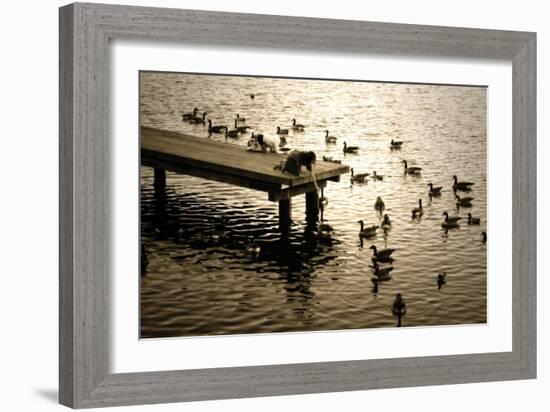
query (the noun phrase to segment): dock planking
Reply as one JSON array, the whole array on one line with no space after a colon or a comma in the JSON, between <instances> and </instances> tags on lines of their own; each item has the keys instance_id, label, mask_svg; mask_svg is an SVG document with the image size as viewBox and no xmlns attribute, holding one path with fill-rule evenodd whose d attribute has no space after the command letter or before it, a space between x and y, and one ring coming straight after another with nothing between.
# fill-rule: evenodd
<instances>
[{"instance_id":1,"label":"dock planking","mask_svg":"<svg viewBox=\"0 0 550 412\"><path fill-rule=\"evenodd\" d=\"M245 147L236 144L226 143L175 132L146 127L141 127L141 164L155 168L155 187L165 187L156 180L165 180L165 170L267 192L269 201L279 201L279 217L280 227L284 231L289 229L291 218L291 197L305 193L309 200L306 204L306 213L316 219L318 212L318 204L311 199L319 197L310 172L304 168L299 176L292 175L273 168L287 156L280 154L248 151ZM349 172L349 166L318 160L313 170L319 188L324 188L329 180L338 181L340 175Z\"/></svg>"}]
</instances>

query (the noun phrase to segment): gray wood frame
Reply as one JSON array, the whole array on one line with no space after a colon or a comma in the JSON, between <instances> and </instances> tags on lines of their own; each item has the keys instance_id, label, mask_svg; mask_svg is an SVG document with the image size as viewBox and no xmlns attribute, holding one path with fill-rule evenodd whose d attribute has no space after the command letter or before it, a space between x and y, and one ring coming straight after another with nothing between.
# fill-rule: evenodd
<instances>
[{"instance_id":1,"label":"gray wood frame","mask_svg":"<svg viewBox=\"0 0 550 412\"><path fill-rule=\"evenodd\" d=\"M536 33L410 25L293 17L76 3L60 8L60 377L60 403L76 408L296 394L533 378L536 373ZM175 41L206 45L221 45L357 53L380 53L505 59L513 63L513 346L511 352L387 359L119 374L109 374L108 325L108 180L109 152L108 137L109 40L114 38Z\"/></svg>"}]
</instances>

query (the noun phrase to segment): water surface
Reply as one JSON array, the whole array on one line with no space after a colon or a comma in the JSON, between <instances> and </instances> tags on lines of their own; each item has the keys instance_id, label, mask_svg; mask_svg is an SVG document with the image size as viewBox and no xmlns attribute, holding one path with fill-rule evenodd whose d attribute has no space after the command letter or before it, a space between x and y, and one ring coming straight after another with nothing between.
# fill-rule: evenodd
<instances>
[{"instance_id":1,"label":"water surface","mask_svg":"<svg viewBox=\"0 0 550 412\"><path fill-rule=\"evenodd\" d=\"M330 241L322 241L306 226L304 196L293 197L293 225L288 242L279 239L276 203L269 202L265 193L183 175L167 174L166 198L156 197L153 188L153 170L141 167L141 237L150 261L141 283L141 337L160 337L393 327L397 323L390 310L396 293L402 293L408 310L401 324L407 326L486 323L486 247L479 238L486 225L486 88L469 87L213 76L159 73L141 73L141 125L224 141L223 135L208 136L206 127L181 122L181 115L197 106L217 124L231 124L238 112L256 132L273 135L277 126L290 127L292 117L307 126L305 133L289 133L289 146L340 159L359 173L377 171L385 179L352 186L347 174L338 182L329 182L324 194L330 200L322 218L336 229ZM372 287L371 246L396 248L392 280ZM358 235L358 220L377 225L381 219L373 207L377 195L383 197L393 228L361 243ZM456 173L461 180L475 181L473 208L456 209L451 177ZM442 211L464 217L460 228L446 233L441 229ZM403 174L402 159L423 168L420 178ZM246 252L251 238L261 244L262 252L257 259ZM411 220L411 211L422 197L425 210L420 220ZM429 199L427 183L445 187L442 196ZM361 147L357 155L343 155L342 142ZM470 226L465 222L468 211L482 219L480 226ZM436 280L437 272L448 272L448 282L439 290ZM337 145L325 144L324 129L338 137ZM405 141L402 150L389 150L390 139ZM230 142L246 146L250 133ZM222 215L229 219L223 234L219 226Z\"/></svg>"}]
</instances>

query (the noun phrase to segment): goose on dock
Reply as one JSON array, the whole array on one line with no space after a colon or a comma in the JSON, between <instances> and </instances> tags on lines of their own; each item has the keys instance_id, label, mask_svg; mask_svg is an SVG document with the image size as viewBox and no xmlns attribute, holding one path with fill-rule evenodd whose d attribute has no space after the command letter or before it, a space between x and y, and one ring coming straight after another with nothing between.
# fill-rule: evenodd
<instances>
[{"instance_id":1,"label":"goose on dock","mask_svg":"<svg viewBox=\"0 0 550 412\"><path fill-rule=\"evenodd\" d=\"M206 120L207 112L203 112L203 113L201 117L196 116L190 119L189 118L189 123L194 124L205 124L206 122Z\"/></svg>"},{"instance_id":2,"label":"goose on dock","mask_svg":"<svg viewBox=\"0 0 550 412\"><path fill-rule=\"evenodd\" d=\"M382 181L384 177L383 175L378 175L376 171L377 170L374 170L372 176L371 176L373 180L375 180Z\"/></svg>"},{"instance_id":3,"label":"goose on dock","mask_svg":"<svg viewBox=\"0 0 550 412\"><path fill-rule=\"evenodd\" d=\"M378 210L381 214L385 209L385 205L383 201L380 196L378 196L375 202L374 206L375 210Z\"/></svg>"},{"instance_id":4,"label":"goose on dock","mask_svg":"<svg viewBox=\"0 0 550 412\"><path fill-rule=\"evenodd\" d=\"M395 141L392 139L390 143L390 146L392 149L401 148L403 144L403 141Z\"/></svg>"},{"instance_id":5,"label":"goose on dock","mask_svg":"<svg viewBox=\"0 0 550 412\"><path fill-rule=\"evenodd\" d=\"M329 135L329 130L325 130L325 142L328 143L336 143L337 139L337 137Z\"/></svg>"},{"instance_id":6,"label":"goose on dock","mask_svg":"<svg viewBox=\"0 0 550 412\"><path fill-rule=\"evenodd\" d=\"M431 182L426 185L429 186L429 194L432 196L439 196L441 195L442 187L434 187L432 183Z\"/></svg>"},{"instance_id":7,"label":"goose on dock","mask_svg":"<svg viewBox=\"0 0 550 412\"><path fill-rule=\"evenodd\" d=\"M352 168L350 169L351 175L350 179L351 183L364 183L366 179L369 175L369 173L354 174L354 169Z\"/></svg>"},{"instance_id":8,"label":"goose on dock","mask_svg":"<svg viewBox=\"0 0 550 412\"><path fill-rule=\"evenodd\" d=\"M186 113L182 115L182 121L188 121L197 116L197 113L199 109L196 106L191 113Z\"/></svg>"},{"instance_id":9,"label":"goose on dock","mask_svg":"<svg viewBox=\"0 0 550 412\"><path fill-rule=\"evenodd\" d=\"M462 199L459 195L455 195L457 205L464 207L470 207L472 206L472 202L474 199L475 198L469 197L464 197Z\"/></svg>"},{"instance_id":10,"label":"goose on dock","mask_svg":"<svg viewBox=\"0 0 550 412\"><path fill-rule=\"evenodd\" d=\"M280 126L277 126L277 131L275 132L279 135L287 135L289 134L289 130L287 129L281 129Z\"/></svg>"},{"instance_id":11,"label":"goose on dock","mask_svg":"<svg viewBox=\"0 0 550 412\"><path fill-rule=\"evenodd\" d=\"M468 213L468 224L471 225L479 225L481 221L482 220L478 217L473 217L471 213Z\"/></svg>"},{"instance_id":12,"label":"goose on dock","mask_svg":"<svg viewBox=\"0 0 550 412\"><path fill-rule=\"evenodd\" d=\"M408 167L408 164L406 160L404 160L400 161L404 164L404 168L405 174L412 174L417 175L421 173L422 168L420 167L416 167L414 166Z\"/></svg>"},{"instance_id":13,"label":"goose on dock","mask_svg":"<svg viewBox=\"0 0 550 412\"><path fill-rule=\"evenodd\" d=\"M382 262L387 262L391 260L392 260L391 254L397 249L388 248L382 249L377 249L376 245L371 245L369 249L373 250L373 258L375 261Z\"/></svg>"},{"instance_id":14,"label":"goose on dock","mask_svg":"<svg viewBox=\"0 0 550 412\"><path fill-rule=\"evenodd\" d=\"M346 153L358 153L356 152L360 149L359 148L358 146L347 146L347 144L348 143L344 142L343 152Z\"/></svg>"},{"instance_id":15,"label":"goose on dock","mask_svg":"<svg viewBox=\"0 0 550 412\"><path fill-rule=\"evenodd\" d=\"M453 190L456 191L458 190L463 191L467 191L471 190L471 186L475 184L472 182L462 181L458 181L458 179L456 175L454 175L453 178Z\"/></svg>"},{"instance_id":16,"label":"goose on dock","mask_svg":"<svg viewBox=\"0 0 550 412\"><path fill-rule=\"evenodd\" d=\"M208 132L211 133L223 133L226 129L227 131L227 126L223 125L212 125L212 121L210 118L208 121Z\"/></svg>"},{"instance_id":17,"label":"goose on dock","mask_svg":"<svg viewBox=\"0 0 550 412\"><path fill-rule=\"evenodd\" d=\"M296 119L292 119L292 129L295 131L304 131L305 127L305 125L296 123Z\"/></svg>"},{"instance_id":18,"label":"goose on dock","mask_svg":"<svg viewBox=\"0 0 550 412\"><path fill-rule=\"evenodd\" d=\"M373 225L365 227L364 225L364 221L359 219L358 223L360 224L360 228L359 235L361 237L367 238L372 237L376 234L376 230L380 227L377 225Z\"/></svg>"}]
</instances>

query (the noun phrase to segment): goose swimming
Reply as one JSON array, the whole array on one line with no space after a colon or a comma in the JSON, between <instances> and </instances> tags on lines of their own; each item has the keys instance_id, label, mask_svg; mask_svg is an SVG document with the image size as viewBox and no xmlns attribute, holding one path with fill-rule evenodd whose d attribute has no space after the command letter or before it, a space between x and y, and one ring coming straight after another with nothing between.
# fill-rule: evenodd
<instances>
[{"instance_id":1,"label":"goose swimming","mask_svg":"<svg viewBox=\"0 0 550 412\"><path fill-rule=\"evenodd\" d=\"M347 144L348 143L344 142L343 152L346 153L352 153L352 154L356 153L359 149L359 147L357 146L347 146Z\"/></svg>"},{"instance_id":2,"label":"goose swimming","mask_svg":"<svg viewBox=\"0 0 550 412\"><path fill-rule=\"evenodd\" d=\"M481 221L482 220L478 217L473 217L471 213L468 213L468 224L471 225L479 225Z\"/></svg>"},{"instance_id":3,"label":"goose swimming","mask_svg":"<svg viewBox=\"0 0 550 412\"><path fill-rule=\"evenodd\" d=\"M238 133L246 133L249 128L251 128L250 126L246 125L238 126L238 123L236 118L234 124L236 131L237 129Z\"/></svg>"},{"instance_id":4,"label":"goose swimming","mask_svg":"<svg viewBox=\"0 0 550 412\"><path fill-rule=\"evenodd\" d=\"M392 314L400 318L404 316L405 315L407 310L405 302L400 293L397 293L394 301L392 305Z\"/></svg>"},{"instance_id":5,"label":"goose swimming","mask_svg":"<svg viewBox=\"0 0 550 412\"><path fill-rule=\"evenodd\" d=\"M372 179L380 181L384 180L383 179L383 175L378 175L376 171L377 170L374 170L372 175Z\"/></svg>"},{"instance_id":6,"label":"goose swimming","mask_svg":"<svg viewBox=\"0 0 550 412\"><path fill-rule=\"evenodd\" d=\"M431 182L426 185L429 186L429 194L432 196L440 196L441 194L442 187L434 187L432 183Z\"/></svg>"},{"instance_id":7,"label":"goose swimming","mask_svg":"<svg viewBox=\"0 0 550 412\"><path fill-rule=\"evenodd\" d=\"M487 236L486 232L482 232L481 235L482 242L485 243L487 242Z\"/></svg>"},{"instance_id":8,"label":"goose swimming","mask_svg":"<svg viewBox=\"0 0 550 412\"><path fill-rule=\"evenodd\" d=\"M237 129L227 130L226 128L225 133L225 137L237 138L239 135L239 133Z\"/></svg>"},{"instance_id":9,"label":"goose swimming","mask_svg":"<svg viewBox=\"0 0 550 412\"><path fill-rule=\"evenodd\" d=\"M457 205L465 207L471 207L472 205L471 201L475 199L471 197L465 197L461 198L459 195L455 195Z\"/></svg>"},{"instance_id":10,"label":"goose swimming","mask_svg":"<svg viewBox=\"0 0 550 412\"><path fill-rule=\"evenodd\" d=\"M182 121L188 121L197 116L197 113L199 109L195 107L192 113L188 113L182 114Z\"/></svg>"},{"instance_id":11,"label":"goose swimming","mask_svg":"<svg viewBox=\"0 0 550 412\"><path fill-rule=\"evenodd\" d=\"M387 262L393 260L391 256L392 254L396 249L388 248L383 249L379 249L374 245L369 246L371 247L369 248L373 250L373 259L376 261L383 262Z\"/></svg>"},{"instance_id":12,"label":"goose swimming","mask_svg":"<svg viewBox=\"0 0 550 412\"><path fill-rule=\"evenodd\" d=\"M374 262L373 269L374 267L374 275L379 279L387 278L390 277L391 270L395 269L391 266L383 268L380 268L380 267L377 262Z\"/></svg>"},{"instance_id":13,"label":"goose swimming","mask_svg":"<svg viewBox=\"0 0 550 412\"><path fill-rule=\"evenodd\" d=\"M350 179L351 183L364 183L366 179L369 175L369 173L354 174L354 169L352 168L350 169L351 175Z\"/></svg>"},{"instance_id":14,"label":"goose swimming","mask_svg":"<svg viewBox=\"0 0 550 412\"><path fill-rule=\"evenodd\" d=\"M447 277L447 273L445 272L440 272L437 276L437 281L438 289L442 289L440 288L446 283Z\"/></svg>"},{"instance_id":15,"label":"goose swimming","mask_svg":"<svg viewBox=\"0 0 550 412\"><path fill-rule=\"evenodd\" d=\"M305 127L305 125L296 123L296 119L292 119L292 129L295 131L304 131Z\"/></svg>"},{"instance_id":16,"label":"goose swimming","mask_svg":"<svg viewBox=\"0 0 550 412\"><path fill-rule=\"evenodd\" d=\"M456 191L458 190L463 191L467 191L471 190L471 186L475 184L473 182L461 181L459 182L457 177L455 174L453 177L453 190Z\"/></svg>"},{"instance_id":17,"label":"goose swimming","mask_svg":"<svg viewBox=\"0 0 550 412\"><path fill-rule=\"evenodd\" d=\"M189 119L189 123L194 124L205 124L206 122L206 120L207 112L203 112L202 117L198 117L196 116L192 118Z\"/></svg>"},{"instance_id":18,"label":"goose swimming","mask_svg":"<svg viewBox=\"0 0 550 412\"><path fill-rule=\"evenodd\" d=\"M403 144L403 141L395 141L392 139L390 143L390 147L394 149L397 148L401 148Z\"/></svg>"},{"instance_id":19,"label":"goose swimming","mask_svg":"<svg viewBox=\"0 0 550 412\"><path fill-rule=\"evenodd\" d=\"M375 202L374 206L375 210L378 210L381 214L385 209L385 205L383 201L380 196L378 196Z\"/></svg>"},{"instance_id":20,"label":"goose swimming","mask_svg":"<svg viewBox=\"0 0 550 412\"><path fill-rule=\"evenodd\" d=\"M212 125L212 121L210 118L208 121L208 132L211 133L221 133L226 130L227 130L227 126L223 125Z\"/></svg>"},{"instance_id":21,"label":"goose swimming","mask_svg":"<svg viewBox=\"0 0 550 412\"><path fill-rule=\"evenodd\" d=\"M413 166L412 167L408 167L408 164L406 160L402 160L402 162L404 165L405 174L413 174L417 175L421 173L422 168Z\"/></svg>"},{"instance_id":22,"label":"goose swimming","mask_svg":"<svg viewBox=\"0 0 550 412\"><path fill-rule=\"evenodd\" d=\"M363 220L359 220L358 222L360 226L359 236L367 238L372 237L376 235L376 231L379 227L380 226L374 225L373 225L365 227L364 224Z\"/></svg>"},{"instance_id":23,"label":"goose swimming","mask_svg":"<svg viewBox=\"0 0 550 412\"><path fill-rule=\"evenodd\" d=\"M325 142L328 143L336 143L337 139L338 138L334 136L330 136L328 130L325 130Z\"/></svg>"},{"instance_id":24,"label":"goose swimming","mask_svg":"<svg viewBox=\"0 0 550 412\"><path fill-rule=\"evenodd\" d=\"M391 227L391 221L388 215L389 214L385 214L383 219L382 226L385 229L387 229Z\"/></svg>"},{"instance_id":25,"label":"goose swimming","mask_svg":"<svg viewBox=\"0 0 550 412\"><path fill-rule=\"evenodd\" d=\"M238 114L236 114L236 120L239 122L246 122L246 118L240 117L240 115Z\"/></svg>"},{"instance_id":26,"label":"goose swimming","mask_svg":"<svg viewBox=\"0 0 550 412\"><path fill-rule=\"evenodd\" d=\"M416 212L416 214L421 214L423 213L422 200L420 198L418 202L419 206L411 210L414 212Z\"/></svg>"},{"instance_id":27,"label":"goose swimming","mask_svg":"<svg viewBox=\"0 0 550 412\"><path fill-rule=\"evenodd\" d=\"M289 134L289 130L287 129L281 129L280 126L277 126L277 131L275 132L279 135L285 135Z\"/></svg>"},{"instance_id":28,"label":"goose swimming","mask_svg":"<svg viewBox=\"0 0 550 412\"><path fill-rule=\"evenodd\" d=\"M446 217L445 218L444 222L448 224L454 224L458 223L458 221L462 219L461 217L457 216L454 217L450 217L447 211L445 211L441 214Z\"/></svg>"}]
</instances>

